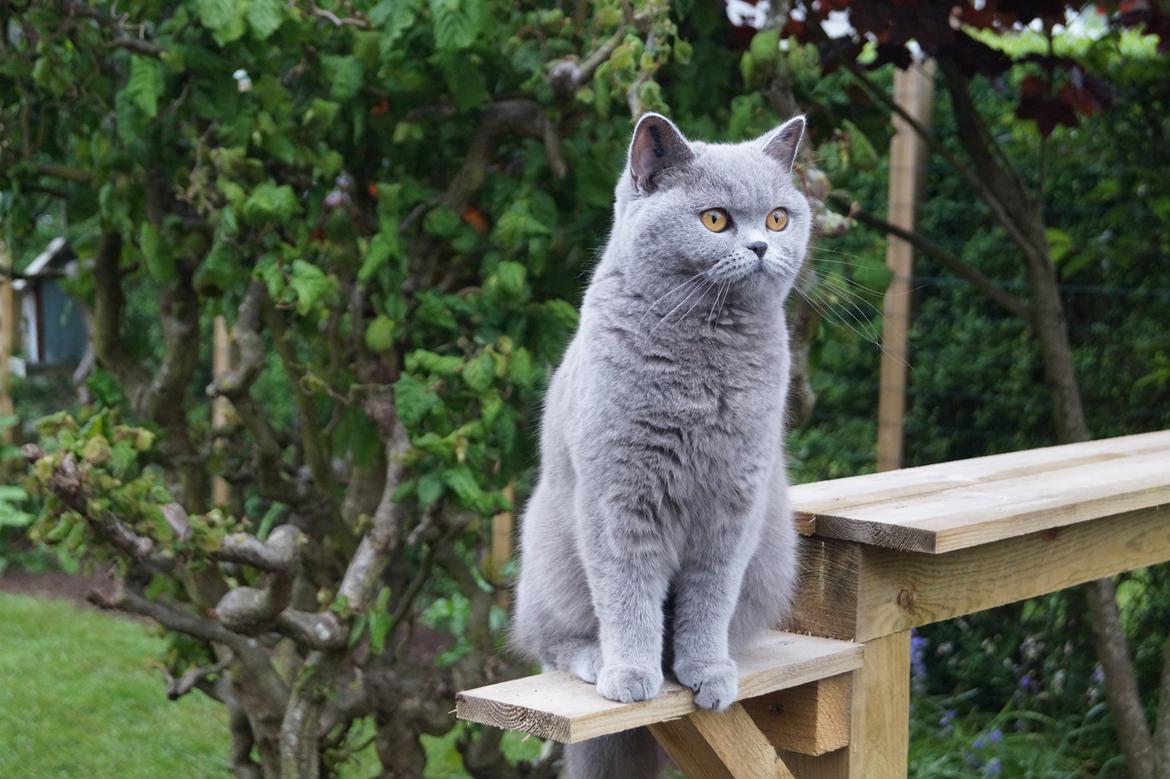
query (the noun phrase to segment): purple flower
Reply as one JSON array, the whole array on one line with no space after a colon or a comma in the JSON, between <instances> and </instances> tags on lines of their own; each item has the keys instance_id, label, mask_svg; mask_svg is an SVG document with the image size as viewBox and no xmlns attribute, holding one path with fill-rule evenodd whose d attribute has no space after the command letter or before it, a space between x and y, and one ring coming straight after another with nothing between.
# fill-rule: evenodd
<instances>
[{"instance_id":1,"label":"purple flower","mask_svg":"<svg viewBox=\"0 0 1170 779\"><path fill-rule=\"evenodd\" d=\"M1024 673L1019 679L1018 685L1020 689L1026 692L1032 691L1036 685L1035 681L1030 673Z\"/></svg>"},{"instance_id":2,"label":"purple flower","mask_svg":"<svg viewBox=\"0 0 1170 779\"><path fill-rule=\"evenodd\" d=\"M984 777L997 777L1001 775L1003 768L1001 759L997 757L993 757L984 767L983 772Z\"/></svg>"},{"instance_id":3,"label":"purple flower","mask_svg":"<svg viewBox=\"0 0 1170 779\"><path fill-rule=\"evenodd\" d=\"M945 732L950 730L957 715L956 709L946 709L940 718L938 724Z\"/></svg>"},{"instance_id":4,"label":"purple flower","mask_svg":"<svg viewBox=\"0 0 1170 779\"><path fill-rule=\"evenodd\" d=\"M989 743L997 744L1003 741L1003 733L998 727L989 732L987 737Z\"/></svg>"}]
</instances>

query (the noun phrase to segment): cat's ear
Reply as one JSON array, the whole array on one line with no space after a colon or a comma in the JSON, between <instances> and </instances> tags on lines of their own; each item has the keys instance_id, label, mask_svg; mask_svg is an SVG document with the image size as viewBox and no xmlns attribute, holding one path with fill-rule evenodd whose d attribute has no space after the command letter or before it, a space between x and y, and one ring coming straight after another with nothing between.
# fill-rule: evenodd
<instances>
[{"instance_id":1,"label":"cat's ear","mask_svg":"<svg viewBox=\"0 0 1170 779\"><path fill-rule=\"evenodd\" d=\"M799 115L789 120L761 139L765 153L780 162L786 171L791 171L799 145L803 135L806 123L804 115Z\"/></svg>"},{"instance_id":2,"label":"cat's ear","mask_svg":"<svg viewBox=\"0 0 1170 779\"><path fill-rule=\"evenodd\" d=\"M654 192L656 175L668 168L684 166L694 158L694 154L686 140L676 126L668 119L658 113L647 113L641 117L635 128L629 150L628 168L636 191L643 193Z\"/></svg>"}]
</instances>

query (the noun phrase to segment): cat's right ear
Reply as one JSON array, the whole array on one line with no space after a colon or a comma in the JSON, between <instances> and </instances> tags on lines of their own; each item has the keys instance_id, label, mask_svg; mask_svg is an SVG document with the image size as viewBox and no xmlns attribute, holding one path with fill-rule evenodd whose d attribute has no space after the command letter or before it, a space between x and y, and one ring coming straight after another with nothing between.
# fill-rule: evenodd
<instances>
[{"instance_id":1,"label":"cat's right ear","mask_svg":"<svg viewBox=\"0 0 1170 779\"><path fill-rule=\"evenodd\" d=\"M694 154L686 140L676 126L664 116L656 113L647 113L641 117L635 128L629 150L628 167L635 191L645 195L655 190L655 177L667 168L684 166L694 158Z\"/></svg>"}]
</instances>

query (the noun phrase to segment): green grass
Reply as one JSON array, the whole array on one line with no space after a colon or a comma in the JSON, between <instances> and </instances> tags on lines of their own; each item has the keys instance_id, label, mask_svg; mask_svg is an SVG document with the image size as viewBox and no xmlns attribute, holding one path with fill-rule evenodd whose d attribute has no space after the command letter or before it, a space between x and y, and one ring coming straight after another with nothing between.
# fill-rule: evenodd
<instances>
[{"instance_id":1,"label":"green grass","mask_svg":"<svg viewBox=\"0 0 1170 779\"><path fill-rule=\"evenodd\" d=\"M105 779L157 779L161 777L225 777L228 736L225 713L220 705L195 692L172 703L166 699L160 673L150 662L160 654L161 638L146 625L81 609L68 603L0 594L0 777Z\"/></svg>"}]
</instances>

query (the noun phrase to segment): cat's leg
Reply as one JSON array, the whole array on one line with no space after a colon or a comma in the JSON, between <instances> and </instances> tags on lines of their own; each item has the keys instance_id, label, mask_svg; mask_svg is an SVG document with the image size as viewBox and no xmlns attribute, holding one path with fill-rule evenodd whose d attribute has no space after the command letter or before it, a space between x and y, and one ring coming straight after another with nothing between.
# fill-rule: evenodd
<instances>
[{"instance_id":1,"label":"cat's leg","mask_svg":"<svg viewBox=\"0 0 1170 779\"><path fill-rule=\"evenodd\" d=\"M743 578L738 603L731 624L729 640L732 656L754 643L764 631L776 628L789 613L799 573L798 540L795 524L787 499L787 479L782 469L770 484L769 507L761 530L759 542Z\"/></svg>"},{"instance_id":2,"label":"cat's leg","mask_svg":"<svg viewBox=\"0 0 1170 779\"><path fill-rule=\"evenodd\" d=\"M522 569L517 588L511 638L516 647L537 660L547 669L565 670L590 683L596 681L601 662L597 623L583 565L573 542L571 494L542 481L537 487L530 499L522 520Z\"/></svg>"},{"instance_id":3,"label":"cat's leg","mask_svg":"<svg viewBox=\"0 0 1170 779\"><path fill-rule=\"evenodd\" d=\"M679 682L693 690L696 705L704 709L724 710L736 700L738 681L737 666L730 656L729 627L735 610L748 557L739 534L725 533L722 538L710 538L707 543L695 546L673 583L675 593L673 618L674 672Z\"/></svg>"},{"instance_id":4,"label":"cat's leg","mask_svg":"<svg viewBox=\"0 0 1170 779\"><path fill-rule=\"evenodd\" d=\"M583 509L592 513L587 526L604 529L602 533L583 544L588 580L598 621L602 664L597 683L598 693L609 699L624 702L647 700L658 694L662 684L663 608L669 582L668 564L661 540L648 537L653 534L641 519L617 515L596 504Z\"/></svg>"}]
</instances>

